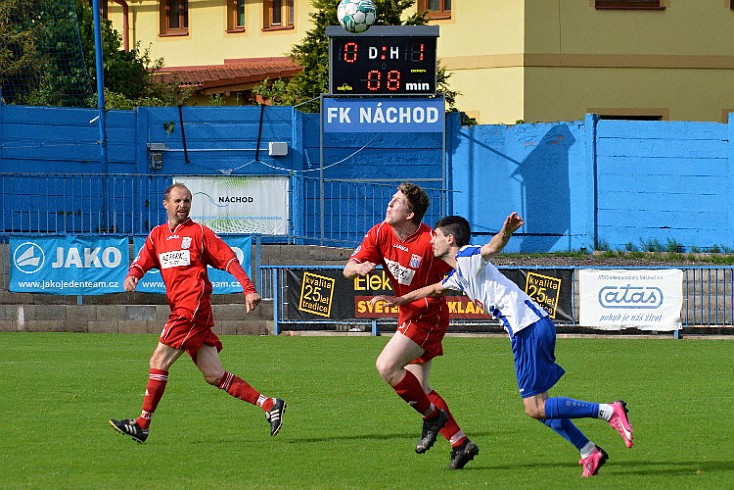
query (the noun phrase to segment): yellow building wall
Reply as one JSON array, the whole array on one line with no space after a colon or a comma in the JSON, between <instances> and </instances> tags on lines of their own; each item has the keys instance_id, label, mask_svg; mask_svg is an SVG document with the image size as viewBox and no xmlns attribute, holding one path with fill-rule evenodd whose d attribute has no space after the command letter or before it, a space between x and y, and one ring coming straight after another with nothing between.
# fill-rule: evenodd
<instances>
[{"instance_id":1,"label":"yellow building wall","mask_svg":"<svg viewBox=\"0 0 734 490\"><path fill-rule=\"evenodd\" d=\"M294 29L286 29L263 31L263 0L247 1L245 8L245 32L227 33L226 0L189 0L189 17L188 36L160 36L159 0L128 1L131 48L139 40L141 49L149 48L153 59L163 58L166 67L213 65L222 64L227 59L283 57L289 53L293 44L297 44L305 35L312 23L308 13L312 10L307 0L295 0ZM122 30L122 10L117 4L109 3L109 18L118 31ZM308 3L309 9L303 8Z\"/></svg>"},{"instance_id":2,"label":"yellow building wall","mask_svg":"<svg viewBox=\"0 0 734 490\"><path fill-rule=\"evenodd\" d=\"M683 120L724 121L726 109L734 106L734 96L730 88L734 80L734 15L726 0L664 0L665 11L621 11L595 10L593 0L528 0L528 4L541 7L527 10L526 31L525 121L540 121L581 119L587 111L615 115L659 115L664 119Z\"/></svg>"},{"instance_id":3,"label":"yellow building wall","mask_svg":"<svg viewBox=\"0 0 734 490\"><path fill-rule=\"evenodd\" d=\"M483 123L514 123L518 121L578 120L591 110L607 110L610 114L659 115L665 119L723 121L734 106L734 12L729 7L729 0L663 0L664 11L615 11L594 9L594 0L453 0L451 18L429 22L440 27L437 59L448 70L450 87L460 92L456 106ZM311 1L295 0L295 29L263 32L263 0L247 1L245 33L226 33L226 0L190 0L189 36L172 37L159 36L159 2L155 0L130 1L130 41L139 41L142 49L151 46L151 57L164 59L166 66L191 66L221 64L227 59L277 57L286 55L311 26ZM118 31L122 25L119 6L110 3L110 17Z\"/></svg>"}]
</instances>

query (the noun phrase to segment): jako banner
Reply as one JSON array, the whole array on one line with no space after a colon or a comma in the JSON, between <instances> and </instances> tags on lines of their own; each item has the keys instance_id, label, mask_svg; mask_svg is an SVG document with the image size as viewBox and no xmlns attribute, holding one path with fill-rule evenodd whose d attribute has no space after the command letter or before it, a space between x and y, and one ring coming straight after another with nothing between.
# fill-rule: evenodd
<instances>
[{"instance_id":1,"label":"jako banner","mask_svg":"<svg viewBox=\"0 0 734 490\"><path fill-rule=\"evenodd\" d=\"M10 238L10 250L12 258L9 289L13 292L26 292L65 295L98 295L122 292L124 279L130 263L128 237L78 237L74 236L52 237L22 237L16 236Z\"/></svg>"}]
</instances>

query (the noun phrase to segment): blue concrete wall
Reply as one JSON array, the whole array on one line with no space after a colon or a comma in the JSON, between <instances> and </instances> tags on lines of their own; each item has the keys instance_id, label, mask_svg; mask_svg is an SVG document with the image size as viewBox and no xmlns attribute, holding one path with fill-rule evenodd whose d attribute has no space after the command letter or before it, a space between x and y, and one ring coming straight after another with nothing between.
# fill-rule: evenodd
<instances>
[{"instance_id":1,"label":"blue concrete wall","mask_svg":"<svg viewBox=\"0 0 734 490\"><path fill-rule=\"evenodd\" d=\"M732 247L733 239L729 221L732 210L728 201L733 189L730 173L731 144L727 124L711 123L629 121L602 121L597 125L598 225L599 236L612 248L622 248L629 243L640 248L644 243L679 244L704 248L717 244Z\"/></svg>"},{"instance_id":2,"label":"blue concrete wall","mask_svg":"<svg viewBox=\"0 0 734 490\"><path fill-rule=\"evenodd\" d=\"M517 210L525 217L526 225L508 247L508 251L556 251L604 248L619 250L671 249L678 245L687 250L734 249L733 204L734 173L733 116L728 124L692 122L610 121L589 114L583 122L526 124L514 126L481 126L461 128L453 157L454 212L469 217L477 242L496 232L508 212Z\"/></svg>"},{"instance_id":3,"label":"blue concrete wall","mask_svg":"<svg viewBox=\"0 0 734 490\"><path fill-rule=\"evenodd\" d=\"M475 243L484 241L498 229L507 213L517 209L527 222L507 251L540 252L591 249L601 246L617 250L654 243L706 250L712 247L734 248L734 149L734 116L728 123L606 121L589 114L583 121L514 125L459 126L457 115L449 115L446 126L445 165L442 156L444 143L440 134L323 134L323 176L330 180L379 180L385 189L365 188L356 194L343 194L340 187L326 187L327 227L343 229L350 240L384 215L384 208L398 181L421 180L431 191L434 203L425 219L430 224L445 213L463 214L473 223ZM182 107L188 155L185 159L178 108L140 108L134 111L110 111L107 115L108 163L101 163L95 110L0 105L0 173L156 175L162 177L181 174L222 175L289 175L292 179L292 216L295 236L318 236L320 200L317 192L321 163L319 115L304 115L287 107L202 107ZM28 216L39 216L48 211L40 204L19 199L18 189L4 188L2 197L3 213L28 210ZM148 144L164 145L162 169L150 170ZM61 214L76 213L76 192L47 206L58 206ZM286 157L268 157L267 142L287 142L290 151ZM109 200L110 189L101 184L86 194ZM450 199L441 207L439 183L445 176ZM122 192L111 206L125 208L128 193ZM124 219L137 219L128 208ZM21 186L33 186L36 179L28 179ZM140 225L147 228L154 216ZM154 185L164 186L164 178Z\"/></svg>"},{"instance_id":4,"label":"blue concrete wall","mask_svg":"<svg viewBox=\"0 0 734 490\"><path fill-rule=\"evenodd\" d=\"M592 195L588 187L590 169L585 154L585 126L583 122L525 124L513 126L498 125L463 127L458 133L458 143L453 156L454 213L467 217L471 223L476 241L482 242L497 231L507 214L516 210L524 217L526 224L510 245L509 251L543 251L591 249L593 244L592 227L586 211L593 204Z\"/></svg>"}]
</instances>

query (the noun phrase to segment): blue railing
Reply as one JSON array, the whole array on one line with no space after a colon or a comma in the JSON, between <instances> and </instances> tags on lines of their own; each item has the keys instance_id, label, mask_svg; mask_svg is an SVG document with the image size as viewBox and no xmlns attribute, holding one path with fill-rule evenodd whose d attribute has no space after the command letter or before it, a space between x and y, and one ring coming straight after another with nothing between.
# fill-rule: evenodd
<instances>
[{"instance_id":1,"label":"blue railing","mask_svg":"<svg viewBox=\"0 0 734 490\"><path fill-rule=\"evenodd\" d=\"M164 190L173 182L174 175L124 174L74 174L0 173L0 240L5 242L10 235L83 235L112 234L133 236L147 234L153 226L166 220L166 213L161 203ZM325 179L292 175L290 179L290 212L286 234L279 236L262 235L264 243L288 243L346 247L355 247L371 225L384 219L386 208L400 181L363 181L352 179ZM438 218L445 214L447 194L440 179L415 179L426 191L432 203L424 219L425 223L435 223Z\"/></svg>"}]
</instances>

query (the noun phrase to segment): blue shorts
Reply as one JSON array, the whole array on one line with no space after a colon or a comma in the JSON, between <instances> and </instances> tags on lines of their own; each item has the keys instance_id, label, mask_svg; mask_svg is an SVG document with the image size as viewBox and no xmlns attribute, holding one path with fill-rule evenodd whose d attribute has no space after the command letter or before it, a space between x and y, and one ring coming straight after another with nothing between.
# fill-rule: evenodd
<instances>
[{"instance_id":1,"label":"blue shorts","mask_svg":"<svg viewBox=\"0 0 734 490\"><path fill-rule=\"evenodd\" d=\"M511 342L514 356L516 373L519 391L522 398L526 398L546 392L558 382L565 372L563 368L556 363L554 354L556 339L555 325L549 317L544 317L533 324L515 333Z\"/></svg>"}]
</instances>

